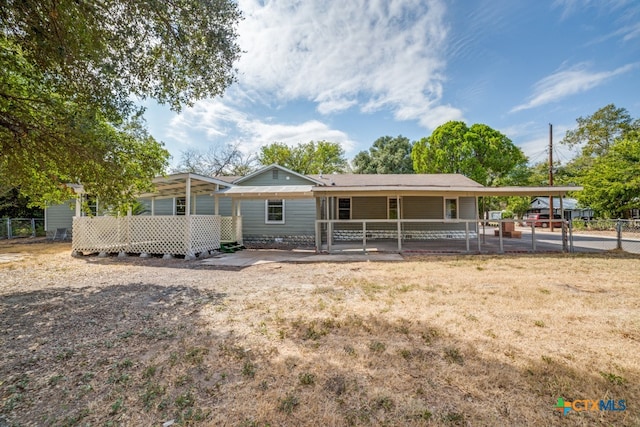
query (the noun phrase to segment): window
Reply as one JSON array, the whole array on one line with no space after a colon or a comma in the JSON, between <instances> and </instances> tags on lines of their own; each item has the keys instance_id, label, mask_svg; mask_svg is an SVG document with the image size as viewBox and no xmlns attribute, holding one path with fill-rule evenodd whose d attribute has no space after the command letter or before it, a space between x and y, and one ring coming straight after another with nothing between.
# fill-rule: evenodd
<instances>
[{"instance_id":1,"label":"window","mask_svg":"<svg viewBox=\"0 0 640 427\"><path fill-rule=\"evenodd\" d=\"M338 219L344 220L348 220L351 219L351 199L349 198L339 198L338 201Z\"/></svg>"},{"instance_id":2,"label":"window","mask_svg":"<svg viewBox=\"0 0 640 427\"><path fill-rule=\"evenodd\" d=\"M265 223L283 223L285 222L284 218L285 208L284 200L267 200L266 202Z\"/></svg>"},{"instance_id":3,"label":"window","mask_svg":"<svg viewBox=\"0 0 640 427\"><path fill-rule=\"evenodd\" d=\"M84 208L82 212L81 211L81 216L89 216L93 217L98 215L98 202L95 196L84 195Z\"/></svg>"},{"instance_id":4,"label":"window","mask_svg":"<svg viewBox=\"0 0 640 427\"><path fill-rule=\"evenodd\" d=\"M457 219L458 217L457 206L457 198L452 198L450 199L445 199L445 219Z\"/></svg>"},{"instance_id":5,"label":"window","mask_svg":"<svg viewBox=\"0 0 640 427\"><path fill-rule=\"evenodd\" d=\"M388 219L398 219L399 217L398 202L398 198L388 198Z\"/></svg>"},{"instance_id":6,"label":"window","mask_svg":"<svg viewBox=\"0 0 640 427\"><path fill-rule=\"evenodd\" d=\"M184 216L186 212L186 198L184 197L180 197L175 199L175 215L180 215Z\"/></svg>"},{"instance_id":7,"label":"window","mask_svg":"<svg viewBox=\"0 0 640 427\"><path fill-rule=\"evenodd\" d=\"M279 177L279 170L274 168L273 170L272 168L272 179L277 180Z\"/></svg>"}]
</instances>

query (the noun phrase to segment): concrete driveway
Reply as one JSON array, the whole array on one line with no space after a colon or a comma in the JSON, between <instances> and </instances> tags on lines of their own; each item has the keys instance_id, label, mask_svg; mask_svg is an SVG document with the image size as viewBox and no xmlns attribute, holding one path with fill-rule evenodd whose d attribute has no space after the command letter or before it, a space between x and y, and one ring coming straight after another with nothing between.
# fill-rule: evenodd
<instances>
[{"instance_id":1,"label":"concrete driveway","mask_svg":"<svg viewBox=\"0 0 640 427\"><path fill-rule=\"evenodd\" d=\"M284 262L293 263L330 262L358 262L401 261L404 259L399 253L384 253L376 252L364 253L360 250L353 253L327 254L318 254L312 250L255 250L249 249L231 253L222 253L200 261L201 265L214 266L237 267L246 267L259 264Z\"/></svg>"}]
</instances>

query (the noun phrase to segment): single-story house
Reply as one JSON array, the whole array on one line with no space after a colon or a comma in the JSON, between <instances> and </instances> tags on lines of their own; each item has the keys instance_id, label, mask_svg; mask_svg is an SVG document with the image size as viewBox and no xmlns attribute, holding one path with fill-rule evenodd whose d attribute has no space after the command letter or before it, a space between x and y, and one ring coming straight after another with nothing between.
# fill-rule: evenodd
<instances>
[{"instance_id":1,"label":"single-story house","mask_svg":"<svg viewBox=\"0 0 640 427\"><path fill-rule=\"evenodd\" d=\"M567 220L580 219L592 219L594 214L592 209L579 207L579 203L576 199L567 197L552 197L554 214L561 214L562 211L563 218ZM535 197L531 202L530 206L527 213L536 213L549 214L549 197Z\"/></svg>"},{"instance_id":2,"label":"single-story house","mask_svg":"<svg viewBox=\"0 0 640 427\"><path fill-rule=\"evenodd\" d=\"M117 252L165 254L191 256L220 248L221 242L236 241L247 246L312 246L318 251L331 251L341 242L361 242L364 250L368 241L386 239L397 243L397 249L401 252L403 242L409 241L465 239L470 251L470 241L475 238L480 251L479 226L479 198L489 196L531 196L543 194L564 197L567 192L582 190L578 187L486 187L459 174L421 174L373 175L351 174L303 175L275 164L263 168L243 177L206 177L194 174L178 174L155 178L155 192L140 195L138 199L148 207L143 215L119 217L101 216L100 206L95 206L96 216L84 216L80 208L81 188L77 188L78 198L74 212L68 206L50 206L45 213L47 232L51 234L61 227L72 227L72 250L80 252Z\"/></svg>"}]
</instances>

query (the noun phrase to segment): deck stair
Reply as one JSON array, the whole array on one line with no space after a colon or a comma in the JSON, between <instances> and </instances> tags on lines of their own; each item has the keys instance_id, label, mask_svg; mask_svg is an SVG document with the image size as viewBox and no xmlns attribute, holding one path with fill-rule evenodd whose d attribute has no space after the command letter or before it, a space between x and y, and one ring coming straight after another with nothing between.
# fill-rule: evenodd
<instances>
[{"instance_id":1,"label":"deck stair","mask_svg":"<svg viewBox=\"0 0 640 427\"><path fill-rule=\"evenodd\" d=\"M224 253L234 253L237 251L242 250L247 248L245 246L234 241L235 242L222 242L221 244L220 251Z\"/></svg>"}]
</instances>

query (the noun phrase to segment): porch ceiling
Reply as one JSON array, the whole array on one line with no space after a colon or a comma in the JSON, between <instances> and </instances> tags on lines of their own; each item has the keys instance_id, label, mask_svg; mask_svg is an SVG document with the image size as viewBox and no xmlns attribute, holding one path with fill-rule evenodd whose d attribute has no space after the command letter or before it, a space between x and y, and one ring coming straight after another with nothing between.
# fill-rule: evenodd
<instances>
[{"instance_id":1,"label":"porch ceiling","mask_svg":"<svg viewBox=\"0 0 640 427\"><path fill-rule=\"evenodd\" d=\"M484 187L477 190L477 195L480 196L565 196L566 194L571 192L582 191L584 187L578 186L550 186L528 187L521 187L514 186L510 187Z\"/></svg>"},{"instance_id":2,"label":"porch ceiling","mask_svg":"<svg viewBox=\"0 0 640 427\"><path fill-rule=\"evenodd\" d=\"M187 182L190 178L190 191L192 195L201 194L209 194L214 193L222 187L229 187L231 184L223 180L191 173L181 173L162 177L158 177L153 180L155 187L155 191L138 195L142 198L149 197L166 197L185 196L187 186Z\"/></svg>"}]
</instances>

